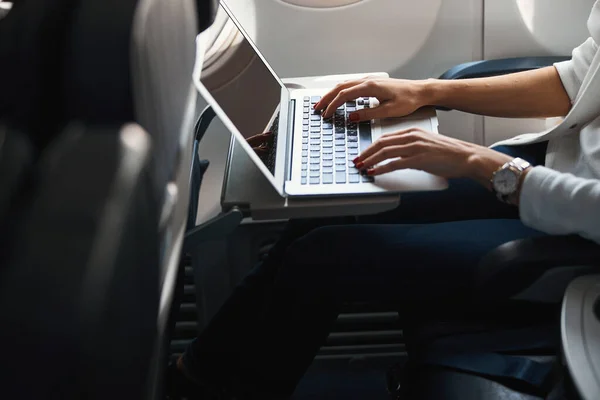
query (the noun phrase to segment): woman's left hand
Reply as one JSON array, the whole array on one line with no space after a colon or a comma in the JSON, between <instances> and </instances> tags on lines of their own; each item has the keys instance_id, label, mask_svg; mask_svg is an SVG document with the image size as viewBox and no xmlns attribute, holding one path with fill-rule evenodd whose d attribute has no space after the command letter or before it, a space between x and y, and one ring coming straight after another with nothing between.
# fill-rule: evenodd
<instances>
[{"instance_id":1,"label":"woman's left hand","mask_svg":"<svg viewBox=\"0 0 600 400\"><path fill-rule=\"evenodd\" d=\"M366 169L368 174L374 176L401 169L413 169L422 170L446 178L473 178L488 186L494 171L513 158L485 147L453 138L415 128L390 134L383 135L359 156L354 161L357 168L362 170ZM387 160L392 160L383 165L377 165Z\"/></svg>"},{"instance_id":2,"label":"woman's left hand","mask_svg":"<svg viewBox=\"0 0 600 400\"><path fill-rule=\"evenodd\" d=\"M256 153L260 155L264 155L268 154L273 143L274 136L271 131L266 132L252 136L246 139L248 143L253 149Z\"/></svg>"}]
</instances>

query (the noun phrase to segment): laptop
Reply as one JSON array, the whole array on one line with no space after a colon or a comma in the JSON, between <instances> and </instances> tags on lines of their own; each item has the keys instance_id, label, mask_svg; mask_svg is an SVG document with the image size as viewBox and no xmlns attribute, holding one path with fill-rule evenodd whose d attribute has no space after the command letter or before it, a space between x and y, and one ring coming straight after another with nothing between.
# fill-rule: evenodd
<instances>
[{"instance_id":1,"label":"laptop","mask_svg":"<svg viewBox=\"0 0 600 400\"><path fill-rule=\"evenodd\" d=\"M316 196L325 197L432 190L443 190L448 186L445 179L415 170L402 170L371 178L355 168L353 160L385 132L382 128L384 121L376 120L358 123L349 122L348 115L352 112L365 108L377 106L377 100L373 98L361 98L347 102L338 108L332 118L324 119L312 107L334 86L308 89L293 85L288 88L273 70L226 5L221 0L221 6L232 24L239 43L253 58L247 72L245 68L236 79L234 90L250 90L256 94L253 101L243 104L231 98L224 98L218 89L212 89L209 83L204 81L201 73L198 89L253 162L282 197Z\"/></svg>"}]
</instances>

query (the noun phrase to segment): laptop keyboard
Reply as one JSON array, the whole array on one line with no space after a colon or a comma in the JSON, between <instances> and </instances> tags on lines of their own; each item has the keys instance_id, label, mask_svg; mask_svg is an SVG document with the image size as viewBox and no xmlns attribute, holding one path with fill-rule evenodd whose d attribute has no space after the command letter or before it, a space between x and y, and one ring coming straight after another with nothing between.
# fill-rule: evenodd
<instances>
[{"instance_id":1,"label":"laptop keyboard","mask_svg":"<svg viewBox=\"0 0 600 400\"><path fill-rule=\"evenodd\" d=\"M355 168L353 161L361 152L371 145L371 125L370 121L355 123L349 121L348 117L350 113L360 109L369 107L369 98L362 98L347 102L336 110L332 117L323 119L320 112L314 111L313 106L321 99L320 95L310 97L304 97L303 102L302 151L301 184L306 185L325 185L368 182L374 182L373 177L365 175Z\"/></svg>"}]
</instances>

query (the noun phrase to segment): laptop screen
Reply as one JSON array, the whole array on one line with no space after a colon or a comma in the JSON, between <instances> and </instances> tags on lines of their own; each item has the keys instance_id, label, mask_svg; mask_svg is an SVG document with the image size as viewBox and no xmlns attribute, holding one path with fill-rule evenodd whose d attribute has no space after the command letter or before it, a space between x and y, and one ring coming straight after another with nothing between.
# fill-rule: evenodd
<instances>
[{"instance_id":1,"label":"laptop screen","mask_svg":"<svg viewBox=\"0 0 600 400\"><path fill-rule=\"evenodd\" d=\"M228 79L209 79L202 74L200 80L231 121L248 142L268 169L274 176L277 133L279 118L279 107L282 86L229 17L227 15L228 20L226 26L231 26L235 34L234 42L239 42L231 59L223 65L217 74L222 75ZM230 61L241 59L248 65L236 65ZM220 81L217 85L214 81Z\"/></svg>"}]
</instances>

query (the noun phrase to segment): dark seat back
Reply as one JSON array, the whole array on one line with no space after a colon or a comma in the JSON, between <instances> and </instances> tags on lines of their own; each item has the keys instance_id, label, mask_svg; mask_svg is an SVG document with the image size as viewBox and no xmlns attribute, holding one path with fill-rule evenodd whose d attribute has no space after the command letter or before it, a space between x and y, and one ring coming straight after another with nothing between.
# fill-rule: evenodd
<instances>
[{"instance_id":1,"label":"dark seat back","mask_svg":"<svg viewBox=\"0 0 600 400\"><path fill-rule=\"evenodd\" d=\"M64 40L73 8L74 0L41 1L31 0L21 0L14 3L10 12L0 20L0 77L2 77L2 96L0 96L0 117L9 128L15 129L27 135L33 143L35 150L45 146L58 131L64 121L63 104L61 91L62 77L62 54L64 54Z\"/></svg>"},{"instance_id":2,"label":"dark seat back","mask_svg":"<svg viewBox=\"0 0 600 400\"><path fill-rule=\"evenodd\" d=\"M155 145L153 160L154 187L159 196L164 196L165 184L175 176L183 149L190 150L184 144L191 146L191 134L197 95L191 80L195 55L195 36L212 24L218 4L217 0L184 0L173 3L155 0L18 0L0 23L0 75L3 79L0 100L0 113L8 127L27 133L38 151L46 146L69 121L75 120L94 125L117 125L129 121L136 121L150 134ZM186 143L183 135L190 136Z\"/></svg>"},{"instance_id":3,"label":"dark seat back","mask_svg":"<svg viewBox=\"0 0 600 400\"><path fill-rule=\"evenodd\" d=\"M12 398L158 398L164 325L161 310L168 309L166 267L171 259L177 261L182 241L173 240L179 230L183 233L187 211L187 187L178 187L189 179L181 171L189 171L192 127L197 95L192 83L196 34L211 23L216 9L215 0L181 0L173 3L160 0L20 0L0 23L0 75L5 79L0 100L0 119L10 132L22 132L29 149L14 163L16 152L5 153L0 147L0 183L8 182L18 194L0 198L0 207L11 222L8 246L0 251L0 310L3 392ZM166 193L178 193L183 201L170 200ZM19 141L10 141L11 148L19 149ZM11 166L7 179L6 159ZM164 218L172 213L182 218ZM174 210L165 212L169 203Z\"/></svg>"},{"instance_id":4,"label":"dark seat back","mask_svg":"<svg viewBox=\"0 0 600 400\"><path fill-rule=\"evenodd\" d=\"M25 182L33 162L33 150L28 137L20 132L10 129L0 123L0 189L0 226L10 223L6 220L10 217L10 210L18 201L19 195L24 188Z\"/></svg>"},{"instance_id":5,"label":"dark seat back","mask_svg":"<svg viewBox=\"0 0 600 400\"><path fill-rule=\"evenodd\" d=\"M7 368L3 368L3 390L8 390L11 398L113 398L117 393L129 398L145 398L148 390L148 369L156 339L156 319L158 307L158 249L156 200L150 195L149 162L151 154L149 136L138 126L131 125L118 129L74 126L60 136L43 154L36 172L36 186L30 193L28 210L14 233L14 250L9 262L3 266L0 281L0 320L2 325L0 347Z\"/></svg>"}]
</instances>

